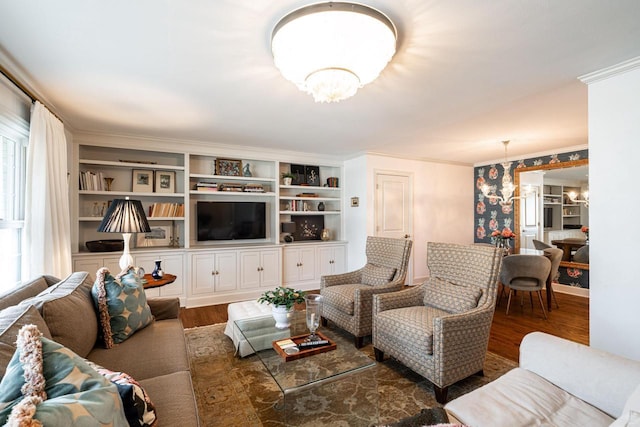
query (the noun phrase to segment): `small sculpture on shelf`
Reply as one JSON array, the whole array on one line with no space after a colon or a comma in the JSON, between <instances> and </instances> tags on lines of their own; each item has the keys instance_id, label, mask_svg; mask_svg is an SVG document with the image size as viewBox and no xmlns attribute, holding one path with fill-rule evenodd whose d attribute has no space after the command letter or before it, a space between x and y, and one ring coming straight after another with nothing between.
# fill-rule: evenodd
<instances>
[{"instance_id":1,"label":"small sculpture on shelf","mask_svg":"<svg viewBox=\"0 0 640 427\"><path fill-rule=\"evenodd\" d=\"M250 168L250 163L246 163L244 166L243 171L243 176L246 177L252 177L252 174Z\"/></svg>"}]
</instances>

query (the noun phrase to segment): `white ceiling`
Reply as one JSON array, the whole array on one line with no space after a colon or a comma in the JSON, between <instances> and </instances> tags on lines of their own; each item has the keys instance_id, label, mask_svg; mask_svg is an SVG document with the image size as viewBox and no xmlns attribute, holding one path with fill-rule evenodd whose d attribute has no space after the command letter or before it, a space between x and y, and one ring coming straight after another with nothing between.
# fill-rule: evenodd
<instances>
[{"instance_id":1,"label":"white ceiling","mask_svg":"<svg viewBox=\"0 0 640 427\"><path fill-rule=\"evenodd\" d=\"M281 76L273 64L269 46L271 29L282 15L311 2L292 0L135 0L60 0L56 1L6 0L0 2L0 57L2 64L38 95L74 130L153 136L351 156L366 151L415 158L436 159L470 164L503 157L502 139L510 139L509 156L514 156L587 144L587 88L577 77L640 55L640 0L371 0L366 3L386 13L399 29L399 50L378 79L360 90L355 97L337 104L318 104Z\"/></svg>"}]
</instances>

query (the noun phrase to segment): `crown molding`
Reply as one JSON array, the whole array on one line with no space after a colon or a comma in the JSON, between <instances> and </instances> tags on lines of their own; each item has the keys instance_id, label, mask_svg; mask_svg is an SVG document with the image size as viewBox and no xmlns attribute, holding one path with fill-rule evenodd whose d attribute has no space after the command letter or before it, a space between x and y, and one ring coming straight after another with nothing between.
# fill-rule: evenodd
<instances>
[{"instance_id":1,"label":"crown molding","mask_svg":"<svg viewBox=\"0 0 640 427\"><path fill-rule=\"evenodd\" d=\"M578 77L579 80L586 84L594 83L629 71L640 67L640 57L636 57L625 61L621 62L612 66L587 74Z\"/></svg>"}]
</instances>

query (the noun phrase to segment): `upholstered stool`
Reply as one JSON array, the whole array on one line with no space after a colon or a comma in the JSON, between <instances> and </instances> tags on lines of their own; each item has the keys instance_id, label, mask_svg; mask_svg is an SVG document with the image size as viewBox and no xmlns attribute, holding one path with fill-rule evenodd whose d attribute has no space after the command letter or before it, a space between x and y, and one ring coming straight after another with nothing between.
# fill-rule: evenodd
<instances>
[{"instance_id":1,"label":"upholstered stool","mask_svg":"<svg viewBox=\"0 0 640 427\"><path fill-rule=\"evenodd\" d=\"M242 357L253 353L252 347L246 341L241 333L235 324L236 320L256 318L259 317L271 316L271 305L258 303L256 300L233 303L228 305L228 319L224 333L231 338L236 349L236 354ZM281 338L288 336L289 330L284 330L280 333L273 333L273 325L270 323L276 324L272 318L262 335L259 330L251 331L254 336L264 335L264 345L262 348L270 348L272 341Z\"/></svg>"}]
</instances>

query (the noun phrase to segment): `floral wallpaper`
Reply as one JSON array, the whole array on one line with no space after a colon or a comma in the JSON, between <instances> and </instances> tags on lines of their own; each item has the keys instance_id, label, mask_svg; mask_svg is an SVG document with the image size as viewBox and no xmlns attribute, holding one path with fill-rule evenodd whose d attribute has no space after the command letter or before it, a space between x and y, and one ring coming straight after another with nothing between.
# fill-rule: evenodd
<instances>
[{"instance_id":1,"label":"floral wallpaper","mask_svg":"<svg viewBox=\"0 0 640 427\"><path fill-rule=\"evenodd\" d=\"M492 193L503 187L504 168L501 163L474 167L474 242L496 244L495 237L490 236L494 231L499 230L504 233L512 230L514 219L513 205L502 205L494 198L486 198L480 189L485 183L492 188ZM513 169L572 161L588 158L588 149L576 151L549 155L533 158L522 159L511 162L510 175L513 180ZM588 271L582 272L571 271L570 273L565 271L560 273L567 279L564 283L580 287L588 287Z\"/></svg>"}]
</instances>

